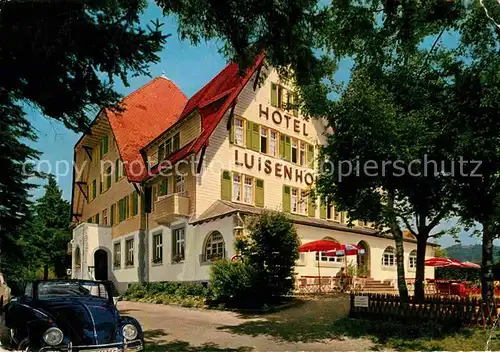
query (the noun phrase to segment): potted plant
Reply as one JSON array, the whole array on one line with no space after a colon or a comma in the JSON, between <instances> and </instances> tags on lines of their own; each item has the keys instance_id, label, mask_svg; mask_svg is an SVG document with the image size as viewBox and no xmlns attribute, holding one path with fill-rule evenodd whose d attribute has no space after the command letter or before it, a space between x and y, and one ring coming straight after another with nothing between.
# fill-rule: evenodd
<instances>
[{"instance_id":1,"label":"potted plant","mask_svg":"<svg viewBox=\"0 0 500 352\"><path fill-rule=\"evenodd\" d=\"M222 259L221 255L217 253L212 253L209 258L211 262L214 262L219 260Z\"/></svg>"},{"instance_id":2,"label":"potted plant","mask_svg":"<svg viewBox=\"0 0 500 352\"><path fill-rule=\"evenodd\" d=\"M160 264L162 263L162 259L158 257L154 258L152 260L153 265L154 264Z\"/></svg>"},{"instance_id":3,"label":"potted plant","mask_svg":"<svg viewBox=\"0 0 500 352\"><path fill-rule=\"evenodd\" d=\"M129 260L127 260L125 264L125 266L129 267L127 266L133 266L134 265L133 261Z\"/></svg>"},{"instance_id":4,"label":"potted plant","mask_svg":"<svg viewBox=\"0 0 500 352\"><path fill-rule=\"evenodd\" d=\"M180 254L175 254L174 256L173 254L172 260L174 263L178 263L184 260L184 256Z\"/></svg>"}]
</instances>

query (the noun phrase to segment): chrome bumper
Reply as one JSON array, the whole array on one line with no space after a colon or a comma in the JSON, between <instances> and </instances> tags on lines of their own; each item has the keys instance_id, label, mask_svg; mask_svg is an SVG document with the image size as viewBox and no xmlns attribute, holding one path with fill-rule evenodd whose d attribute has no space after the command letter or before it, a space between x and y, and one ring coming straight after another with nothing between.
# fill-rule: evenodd
<instances>
[{"instance_id":1,"label":"chrome bumper","mask_svg":"<svg viewBox=\"0 0 500 352\"><path fill-rule=\"evenodd\" d=\"M62 352L60 351L69 352L125 352L140 351L144 350L144 346L142 340L137 339L131 341L97 345L83 345L77 346L70 343L67 345L61 346L48 346L44 347L39 350L41 352Z\"/></svg>"}]
</instances>

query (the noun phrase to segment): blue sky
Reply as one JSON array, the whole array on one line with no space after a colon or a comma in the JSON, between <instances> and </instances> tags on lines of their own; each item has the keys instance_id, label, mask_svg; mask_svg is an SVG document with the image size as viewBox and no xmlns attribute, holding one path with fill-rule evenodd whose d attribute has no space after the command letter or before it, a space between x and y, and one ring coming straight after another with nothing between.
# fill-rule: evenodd
<instances>
[{"instance_id":1,"label":"blue sky","mask_svg":"<svg viewBox=\"0 0 500 352\"><path fill-rule=\"evenodd\" d=\"M177 84L184 93L189 97L205 84L225 66L227 60L217 52L221 43L216 41L204 42L195 47L188 42L181 42L177 34L177 26L174 18L164 18L159 8L151 3L142 16L142 24L152 20L158 19L164 23L163 32L172 34L160 55L160 63L150 66L150 71L152 78L164 74L170 79ZM39 137L38 141L32 145L42 153L40 159L45 161L39 168L43 171L49 171L49 167L54 174L59 161L66 161L70 166L73 159L73 147L80 136L68 130L58 122L44 118L35 108L27 107L26 112ZM120 82L116 82L116 90L125 96L148 82L151 77L138 77L130 79L130 86L126 87ZM63 189L63 198L70 200L71 194L72 174L70 168L65 176L58 177L58 184ZM343 61L335 78L344 81L348 80L350 75L349 70L351 64L347 61ZM462 234L460 238L464 244L478 243L478 239L470 239L467 234ZM438 240L444 247L454 244L454 240L448 237ZM43 188L39 187L32 195L37 199L43 192ZM64 164L59 163L59 174L64 174ZM446 228L454 222L441 225Z\"/></svg>"}]
</instances>

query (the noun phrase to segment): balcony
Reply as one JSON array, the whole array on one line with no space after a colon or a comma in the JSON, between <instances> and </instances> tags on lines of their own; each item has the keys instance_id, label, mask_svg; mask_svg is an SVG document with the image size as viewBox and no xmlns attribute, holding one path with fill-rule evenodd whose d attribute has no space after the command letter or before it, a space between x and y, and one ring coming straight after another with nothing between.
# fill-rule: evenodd
<instances>
[{"instance_id":1,"label":"balcony","mask_svg":"<svg viewBox=\"0 0 500 352\"><path fill-rule=\"evenodd\" d=\"M190 202L188 197L186 193L177 193L161 197L155 202L154 219L158 224L163 225L170 225L176 218L183 217L188 217L190 214Z\"/></svg>"}]
</instances>

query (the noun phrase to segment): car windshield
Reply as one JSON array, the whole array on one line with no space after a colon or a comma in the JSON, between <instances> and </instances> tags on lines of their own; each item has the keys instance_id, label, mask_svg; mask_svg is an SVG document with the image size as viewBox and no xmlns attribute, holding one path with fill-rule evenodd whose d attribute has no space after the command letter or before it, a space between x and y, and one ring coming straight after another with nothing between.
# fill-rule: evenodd
<instances>
[{"instance_id":1,"label":"car windshield","mask_svg":"<svg viewBox=\"0 0 500 352\"><path fill-rule=\"evenodd\" d=\"M108 299L108 295L105 284L89 281L81 281L83 282L76 281L69 282L59 281L49 281L47 282L39 282L38 287L38 299L44 300L45 299L49 299L57 297L96 297L106 299Z\"/></svg>"}]
</instances>

